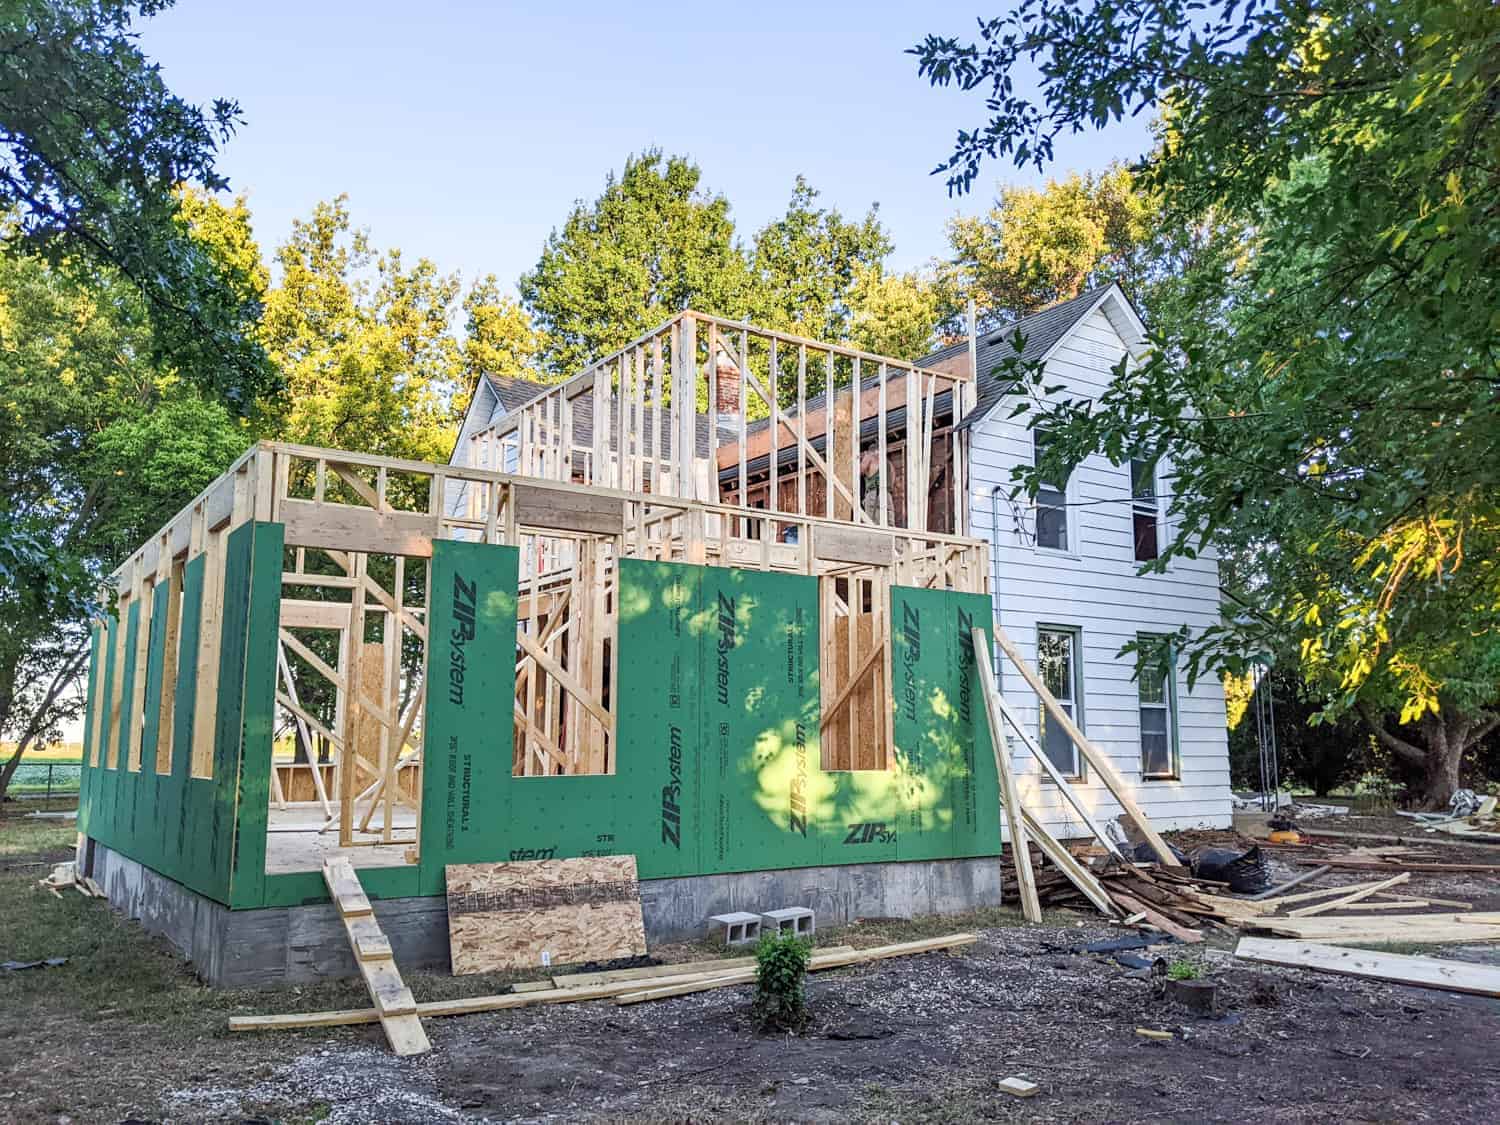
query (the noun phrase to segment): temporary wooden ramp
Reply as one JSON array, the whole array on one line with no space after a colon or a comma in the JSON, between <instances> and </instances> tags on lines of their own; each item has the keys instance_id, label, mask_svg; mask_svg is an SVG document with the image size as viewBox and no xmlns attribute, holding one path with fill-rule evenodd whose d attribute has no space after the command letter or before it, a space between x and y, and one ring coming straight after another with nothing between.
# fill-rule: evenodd
<instances>
[{"instance_id":1,"label":"temporary wooden ramp","mask_svg":"<svg viewBox=\"0 0 1500 1125\"><path fill-rule=\"evenodd\" d=\"M361 973L375 1006L375 1012L395 1053L402 1056L425 1053L432 1048L418 1016L418 1006L411 991L404 983L395 964L391 948L374 917L371 905L348 858L340 857L328 860L323 867L324 880L345 927Z\"/></svg>"}]
</instances>

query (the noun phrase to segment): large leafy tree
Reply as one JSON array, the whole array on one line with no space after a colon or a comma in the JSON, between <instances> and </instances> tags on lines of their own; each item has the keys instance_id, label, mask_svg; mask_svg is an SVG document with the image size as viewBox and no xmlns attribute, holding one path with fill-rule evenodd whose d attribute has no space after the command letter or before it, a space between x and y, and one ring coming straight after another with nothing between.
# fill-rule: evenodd
<instances>
[{"instance_id":1,"label":"large leafy tree","mask_svg":"<svg viewBox=\"0 0 1500 1125\"><path fill-rule=\"evenodd\" d=\"M947 270L949 286L967 296L973 296L987 322L1016 319L1075 296L1090 286L1116 280L1137 294L1155 279L1158 201L1138 187L1128 169L1116 166L1098 174L1073 174L1039 188L1012 186L1002 188L991 210L979 216L957 216L947 225L952 258Z\"/></svg>"},{"instance_id":2,"label":"large leafy tree","mask_svg":"<svg viewBox=\"0 0 1500 1125\"><path fill-rule=\"evenodd\" d=\"M216 149L238 123L238 105L225 99L201 108L172 95L158 69L139 50L132 29L136 16L148 17L169 6L169 0L10 0L0 8L0 210L15 218L8 238L21 240L55 266L80 276L96 272L131 283L140 294L153 328L147 343L156 359L170 363L240 412L274 383L273 373L245 326L254 317L178 219L177 186L188 181L216 191L227 185L215 168Z\"/></svg>"},{"instance_id":3,"label":"large leafy tree","mask_svg":"<svg viewBox=\"0 0 1500 1125\"><path fill-rule=\"evenodd\" d=\"M521 277L519 288L523 305L546 336L541 358L543 366L559 378L577 374L590 359L614 350L686 308L739 317L749 312L750 276L745 256L736 239L728 199L702 190L700 169L687 159L651 150L628 159L618 179L611 172L597 200L577 203L561 227L551 233L535 268Z\"/></svg>"},{"instance_id":4,"label":"large leafy tree","mask_svg":"<svg viewBox=\"0 0 1500 1125\"><path fill-rule=\"evenodd\" d=\"M852 311L849 336L856 346L878 354L914 361L926 355L938 344L937 329L942 322L953 319L957 314L951 295L931 270L915 270L898 273L886 273L878 266L866 266L856 273L849 299Z\"/></svg>"},{"instance_id":5,"label":"large leafy tree","mask_svg":"<svg viewBox=\"0 0 1500 1125\"><path fill-rule=\"evenodd\" d=\"M461 286L455 276L442 273L425 257L408 266L399 249L376 252L366 231L353 227L345 196L317 205L308 219L294 221L292 233L275 253L281 280L265 292L261 339L286 381L287 395L266 405L268 432L289 441L417 459L446 460L462 377L459 346L452 327Z\"/></svg>"},{"instance_id":6,"label":"large leafy tree","mask_svg":"<svg viewBox=\"0 0 1500 1125\"><path fill-rule=\"evenodd\" d=\"M850 304L856 281L862 272L877 271L892 249L892 242L878 219L878 208L873 206L858 222L846 219L838 209L817 206L818 192L801 175L797 176L786 212L756 233L751 258L754 292L751 313L756 324L817 339L840 340L848 338L854 311Z\"/></svg>"},{"instance_id":7,"label":"large leafy tree","mask_svg":"<svg viewBox=\"0 0 1500 1125\"><path fill-rule=\"evenodd\" d=\"M1153 358L1093 403L1046 401L1037 409L1058 436L1055 458L1170 449L1184 487L1170 501L1180 533L1159 565L1212 544L1227 554L1227 578L1245 608L1187 646L1196 667L1291 649L1331 715L1354 708L1366 714L1386 748L1420 773L1427 802L1443 804L1457 783L1462 754L1500 720L1500 456L1500 99L1500 10L1486 0L1311 0L1198 3L1194 0L1096 0L1058 5L1026 0L1009 15L983 22L978 43L931 37L915 51L931 80L986 91L987 122L961 134L945 168L955 189L967 188L987 157L1045 164L1058 134L1153 109L1161 115L1159 146L1142 161L1143 182L1163 197L1165 224L1201 223L1210 214L1213 246L1183 273L1176 316L1157 323ZM1010 76L1029 65L1041 75L1036 95L1021 92Z\"/></svg>"},{"instance_id":8,"label":"large leafy tree","mask_svg":"<svg viewBox=\"0 0 1500 1125\"><path fill-rule=\"evenodd\" d=\"M465 386L471 391L481 375L488 374L537 379L544 377L537 359L544 346L544 338L514 297L502 292L495 276L490 274L476 280L463 297L464 328L461 355Z\"/></svg>"},{"instance_id":9,"label":"large leafy tree","mask_svg":"<svg viewBox=\"0 0 1500 1125\"><path fill-rule=\"evenodd\" d=\"M109 283L87 282L6 240L0 247L0 368L6 372L0 396L0 737L17 745L0 774L0 797L27 750L58 735L61 725L81 711L78 679L88 658L88 619L100 610L96 592L105 574L246 447L248 435L221 401L206 396L196 381L155 361L154 319L134 284L118 278Z\"/></svg>"}]
</instances>

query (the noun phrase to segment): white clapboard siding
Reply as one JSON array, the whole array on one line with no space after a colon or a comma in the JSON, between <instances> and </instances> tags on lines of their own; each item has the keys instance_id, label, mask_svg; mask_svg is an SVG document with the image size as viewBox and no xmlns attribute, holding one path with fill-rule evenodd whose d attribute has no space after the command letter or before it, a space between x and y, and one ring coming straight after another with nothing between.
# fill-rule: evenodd
<instances>
[{"instance_id":1,"label":"white clapboard siding","mask_svg":"<svg viewBox=\"0 0 1500 1125\"><path fill-rule=\"evenodd\" d=\"M975 425L971 438L971 525L974 535L992 542L996 610L1000 624L1034 662L1038 624L1068 626L1080 630L1082 674L1081 722L1085 731L1136 789L1136 797L1158 828L1228 827L1232 815L1223 690L1217 677L1202 678L1190 692L1181 667L1176 676L1179 777L1173 781L1142 779L1138 702L1132 661L1115 654L1139 633L1172 633L1185 624L1196 633L1216 622L1219 612L1217 561L1209 557L1173 562L1164 574L1140 575L1134 558L1128 465L1114 466L1098 455L1077 466L1068 484L1070 553L1039 551L1031 544L1032 519L1027 499L1008 500L1013 467L1031 462L1034 444L1024 416L1009 418L1015 400L1005 399ZM1058 396L1093 399L1105 390L1127 348L1103 309L1097 307L1060 342L1047 362L1045 383L1064 385ZM1087 835L1085 828L1018 739L1010 747L1023 800L1049 829L1063 837ZM1038 702L1003 656L996 665L1002 691L1034 735L1039 727ZM1117 815L1120 808L1103 785L1091 777L1076 784L1100 819ZM998 525L992 514L992 492L1001 488Z\"/></svg>"}]
</instances>

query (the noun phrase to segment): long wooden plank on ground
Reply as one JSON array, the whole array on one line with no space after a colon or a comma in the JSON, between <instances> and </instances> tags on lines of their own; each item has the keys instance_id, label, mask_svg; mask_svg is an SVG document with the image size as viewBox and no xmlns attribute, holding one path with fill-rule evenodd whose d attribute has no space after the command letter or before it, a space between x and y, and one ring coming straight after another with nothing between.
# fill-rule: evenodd
<instances>
[{"instance_id":1,"label":"long wooden plank on ground","mask_svg":"<svg viewBox=\"0 0 1500 1125\"><path fill-rule=\"evenodd\" d=\"M1430 872L1437 873L1479 873L1500 874L1500 865L1432 862L1387 862L1376 860L1329 859L1298 859L1297 863L1303 865L1325 864L1339 870L1374 871L1390 871L1399 868L1414 873Z\"/></svg>"},{"instance_id":2,"label":"long wooden plank on ground","mask_svg":"<svg viewBox=\"0 0 1500 1125\"><path fill-rule=\"evenodd\" d=\"M558 988L422 1003L416 1007L421 1017L454 1016L524 1007L536 1004L564 1003L608 998L642 990L638 980L609 982L587 987ZM372 1008L304 1013L230 1017L229 1031L238 1032L350 1025L376 1022L380 1015ZM855 952L865 954L858 960L865 961L926 952L970 944L978 939L974 934L962 933L939 938L891 945ZM845 960L846 947L815 954L808 967L815 971L857 963ZM667 986L703 979L703 973L654 980L652 985Z\"/></svg>"},{"instance_id":3,"label":"long wooden plank on ground","mask_svg":"<svg viewBox=\"0 0 1500 1125\"><path fill-rule=\"evenodd\" d=\"M809 961L809 969L815 971L852 965L892 957L939 951L973 943L977 938L972 934L962 933L943 937L903 943L850 952L815 955ZM747 983L755 980L757 969L751 967L722 974L706 974L699 978L672 984L656 984L649 988L620 994L615 999L618 1006L667 998L715 988Z\"/></svg>"},{"instance_id":4,"label":"long wooden plank on ground","mask_svg":"<svg viewBox=\"0 0 1500 1125\"><path fill-rule=\"evenodd\" d=\"M724 958L696 962L656 965L588 973L555 975L551 979L552 986L558 988L583 987L619 981L629 981L715 972L715 970L728 971L755 965L757 959L753 956ZM853 952L853 946L842 945L815 949L815 955Z\"/></svg>"},{"instance_id":5,"label":"long wooden plank on ground","mask_svg":"<svg viewBox=\"0 0 1500 1125\"><path fill-rule=\"evenodd\" d=\"M1500 967L1413 955L1376 952L1298 941L1245 937L1240 940L1234 953L1237 959L1258 963L1298 967L1344 975L1500 998Z\"/></svg>"},{"instance_id":6,"label":"long wooden plank on ground","mask_svg":"<svg viewBox=\"0 0 1500 1125\"><path fill-rule=\"evenodd\" d=\"M1201 934L1194 930L1178 924L1144 901L1127 893L1114 891L1111 896L1117 904L1133 913L1143 914L1146 922L1159 930L1172 936L1185 943L1198 943L1204 940Z\"/></svg>"},{"instance_id":7,"label":"long wooden plank on ground","mask_svg":"<svg viewBox=\"0 0 1500 1125\"><path fill-rule=\"evenodd\" d=\"M1391 916L1384 915L1300 918L1261 917L1242 922L1249 929L1310 940L1331 942L1362 941L1430 943L1500 940L1500 912L1483 912L1470 915L1452 913Z\"/></svg>"},{"instance_id":8,"label":"long wooden plank on ground","mask_svg":"<svg viewBox=\"0 0 1500 1125\"><path fill-rule=\"evenodd\" d=\"M1407 882L1410 878L1410 872L1403 872L1390 878L1352 888L1349 893L1340 897L1290 911L1289 917L1309 917L1357 904L1363 899L1394 886Z\"/></svg>"},{"instance_id":9,"label":"long wooden plank on ground","mask_svg":"<svg viewBox=\"0 0 1500 1125\"><path fill-rule=\"evenodd\" d=\"M1274 886L1258 893L1248 896L1249 901L1262 901L1278 899L1293 888L1326 874L1331 870L1327 865L1323 865L1313 870L1303 873L1278 886Z\"/></svg>"},{"instance_id":10,"label":"long wooden plank on ground","mask_svg":"<svg viewBox=\"0 0 1500 1125\"><path fill-rule=\"evenodd\" d=\"M1144 810L1139 806L1125 781L1105 754L1086 737L1048 690L1038 674L1026 661L1023 655L999 624L993 625L994 639L1037 696L1053 720L1057 722L1090 764L1143 835L1162 864L1169 867L1181 867L1180 862L1154 828Z\"/></svg>"},{"instance_id":11,"label":"long wooden plank on ground","mask_svg":"<svg viewBox=\"0 0 1500 1125\"><path fill-rule=\"evenodd\" d=\"M452 965L455 974L612 960L647 953L634 855L479 864L450 865L445 869Z\"/></svg>"},{"instance_id":12,"label":"long wooden plank on ground","mask_svg":"<svg viewBox=\"0 0 1500 1125\"><path fill-rule=\"evenodd\" d=\"M416 1002L397 970L389 944L375 920L371 906L348 857L335 857L326 861L323 868L324 879L345 927L362 976L375 1005L374 1011L395 1053L403 1056L424 1053L432 1048L418 1016Z\"/></svg>"},{"instance_id":13,"label":"long wooden plank on ground","mask_svg":"<svg viewBox=\"0 0 1500 1125\"><path fill-rule=\"evenodd\" d=\"M975 627L971 634L984 700L1007 826L1009 830L1011 849L1024 916L1029 922L1038 923L1043 919L1031 864L1024 815L1006 751L1007 744L997 700L998 694L992 666L988 656L988 644L983 630Z\"/></svg>"}]
</instances>

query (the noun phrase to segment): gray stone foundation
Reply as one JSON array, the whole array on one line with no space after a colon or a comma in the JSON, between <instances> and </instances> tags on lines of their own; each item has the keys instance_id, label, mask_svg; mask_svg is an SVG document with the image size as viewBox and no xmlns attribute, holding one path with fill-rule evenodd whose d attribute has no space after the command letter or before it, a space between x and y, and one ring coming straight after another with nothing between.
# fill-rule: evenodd
<instances>
[{"instance_id":1,"label":"gray stone foundation","mask_svg":"<svg viewBox=\"0 0 1500 1125\"><path fill-rule=\"evenodd\" d=\"M848 865L647 880L640 883L647 944L694 939L704 935L708 916L742 910L755 912L789 906L812 907L820 927L844 925L858 917L881 918L951 914L1001 903L1000 866L995 856L986 858ZM210 985L241 988L293 984L358 975L342 924L331 904L232 911L90 839L80 853L81 869L100 883L114 907L172 943ZM373 900L374 911L401 968L448 969L449 957L446 903L441 897Z\"/></svg>"}]
</instances>

